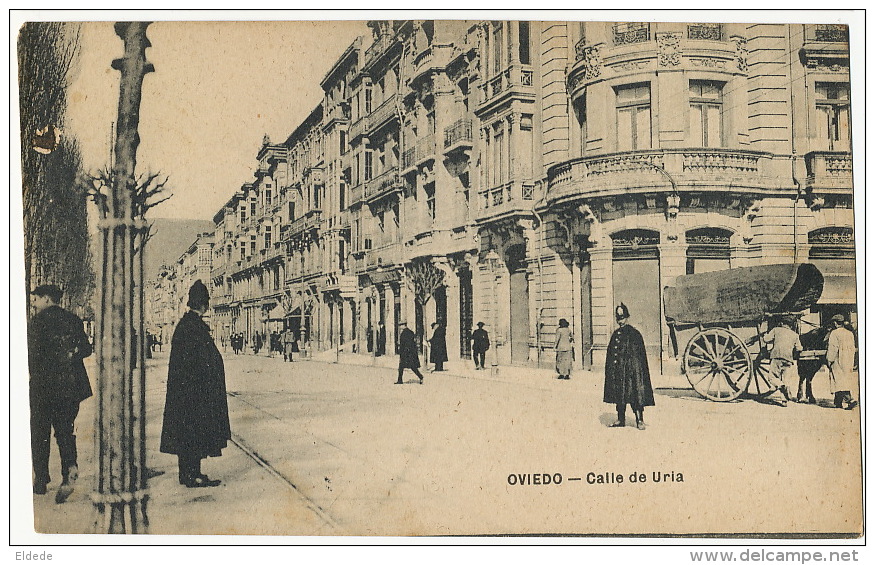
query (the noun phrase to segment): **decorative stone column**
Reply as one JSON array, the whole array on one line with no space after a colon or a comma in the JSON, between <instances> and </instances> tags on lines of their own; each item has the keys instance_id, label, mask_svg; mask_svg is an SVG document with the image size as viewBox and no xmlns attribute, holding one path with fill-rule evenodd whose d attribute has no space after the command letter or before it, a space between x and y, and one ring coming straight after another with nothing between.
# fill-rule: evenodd
<instances>
[{"instance_id":1,"label":"decorative stone column","mask_svg":"<svg viewBox=\"0 0 875 565\"><path fill-rule=\"evenodd\" d=\"M446 294L446 320L445 320L447 352L448 359L453 360L461 359L460 340L460 298L459 277L456 271L447 259L443 258L435 260L435 265L444 272L444 282Z\"/></svg>"},{"instance_id":2,"label":"decorative stone column","mask_svg":"<svg viewBox=\"0 0 875 565\"><path fill-rule=\"evenodd\" d=\"M614 326L613 311L612 269L612 249L608 238L604 238L589 250L592 272L592 305L593 343L593 368L603 368L605 362L607 345Z\"/></svg>"},{"instance_id":3,"label":"decorative stone column","mask_svg":"<svg viewBox=\"0 0 875 565\"><path fill-rule=\"evenodd\" d=\"M390 355L395 354L395 328L396 324L394 302L395 304L395 290L392 284L387 284L384 289L384 293L387 312L385 319L386 341L386 354Z\"/></svg>"}]
</instances>

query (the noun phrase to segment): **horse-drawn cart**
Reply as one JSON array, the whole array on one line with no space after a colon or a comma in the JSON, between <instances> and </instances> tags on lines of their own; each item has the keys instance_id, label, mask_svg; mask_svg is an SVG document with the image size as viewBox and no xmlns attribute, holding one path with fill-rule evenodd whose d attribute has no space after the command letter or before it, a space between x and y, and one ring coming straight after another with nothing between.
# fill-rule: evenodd
<instances>
[{"instance_id":1,"label":"horse-drawn cart","mask_svg":"<svg viewBox=\"0 0 875 565\"><path fill-rule=\"evenodd\" d=\"M683 350L682 369L693 388L704 397L717 401L731 401L746 393L753 396L766 396L777 388L776 380L772 375L767 346L763 340L770 319L780 316L798 316L817 302L823 289L824 279L818 268L810 263L746 267L677 277L675 284L664 289L664 309L676 355L679 341L686 344Z\"/></svg>"}]
</instances>

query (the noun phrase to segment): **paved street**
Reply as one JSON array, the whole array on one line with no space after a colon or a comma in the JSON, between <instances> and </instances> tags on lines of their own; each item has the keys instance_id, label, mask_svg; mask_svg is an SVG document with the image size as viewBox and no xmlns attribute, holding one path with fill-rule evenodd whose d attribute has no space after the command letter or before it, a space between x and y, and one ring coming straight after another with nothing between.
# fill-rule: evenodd
<instances>
[{"instance_id":1,"label":"paved street","mask_svg":"<svg viewBox=\"0 0 875 565\"><path fill-rule=\"evenodd\" d=\"M225 481L215 489L186 489L176 483L176 458L158 452L167 360L165 352L149 362L148 421L150 466L158 475L150 481L152 533L202 534L369 535L536 534L848 532L861 530L859 413L795 404L783 408L750 400L728 403L705 402L685 387L657 387L656 407L646 412L648 430L612 429L613 408L601 402L602 376L578 371L570 381L557 381L549 370L504 369L495 377L488 371L426 374L424 386L408 371L405 385L395 386L392 368L371 366L371 357L345 355L340 365L316 361L288 363L260 356L225 354L231 423L235 439L221 458L204 460L204 472ZM78 423L83 478L69 503L56 507L52 495L34 497L37 529L48 532L88 532L92 475L92 400L85 403ZM544 482L543 473L562 484L508 484Z\"/></svg>"}]
</instances>

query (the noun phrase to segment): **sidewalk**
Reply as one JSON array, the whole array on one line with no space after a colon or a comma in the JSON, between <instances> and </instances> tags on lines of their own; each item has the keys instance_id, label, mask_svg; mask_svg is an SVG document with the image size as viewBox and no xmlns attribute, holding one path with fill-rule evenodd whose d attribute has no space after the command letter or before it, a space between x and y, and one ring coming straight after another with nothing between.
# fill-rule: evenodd
<instances>
[{"instance_id":1,"label":"sidewalk","mask_svg":"<svg viewBox=\"0 0 875 565\"><path fill-rule=\"evenodd\" d=\"M341 535L334 525L324 518L314 505L290 485L264 467L233 443L236 438L223 450L221 459L206 458L203 462L203 472L223 480L222 484L212 488L186 488L178 483L176 457L159 451L166 378L166 353L157 353L157 359L147 360L147 462L151 476L148 483L150 495L147 511L150 522L149 534L172 535L180 534L273 535L295 530L305 535ZM54 500L60 478L57 449L53 440L50 462L53 480L46 495L33 495L34 531L47 534L74 534L93 533L92 525L96 515L91 499L95 484L96 463L94 449L94 413L96 402L93 397L83 402L76 423L77 444L81 474L71 497L63 504L56 504ZM89 365L88 370L93 379L94 367ZM46 538L45 543L52 543L51 538ZM92 543L87 538L81 543Z\"/></svg>"}]
</instances>

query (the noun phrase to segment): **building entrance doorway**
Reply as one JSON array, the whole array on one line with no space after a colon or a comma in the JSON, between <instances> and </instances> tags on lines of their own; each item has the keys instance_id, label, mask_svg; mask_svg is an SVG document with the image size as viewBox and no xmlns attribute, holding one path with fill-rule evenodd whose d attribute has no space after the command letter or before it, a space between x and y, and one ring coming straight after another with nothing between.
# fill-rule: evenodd
<instances>
[{"instance_id":1,"label":"building entrance doorway","mask_svg":"<svg viewBox=\"0 0 875 565\"><path fill-rule=\"evenodd\" d=\"M612 273L614 304L612 309L622 302L627 306L631 314L630 323L642 333L648 354L651 370L660 370L662 326L661 319L661 298L659 253L658 249L659 233L647 230L629 230L612 235L613 249Z\"/></svg>"}]
</instances>

